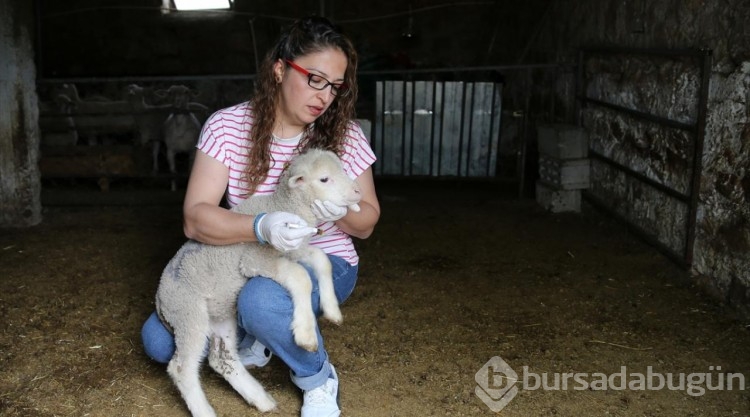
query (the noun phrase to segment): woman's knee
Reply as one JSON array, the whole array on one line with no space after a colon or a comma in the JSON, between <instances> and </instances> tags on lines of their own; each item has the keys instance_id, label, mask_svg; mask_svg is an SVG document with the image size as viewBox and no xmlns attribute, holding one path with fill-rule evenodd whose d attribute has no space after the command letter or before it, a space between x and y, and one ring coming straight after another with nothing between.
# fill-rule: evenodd
<instances>
[{"instance_id":1,"label":"woman's knee","mask_svg":"<svg viewBox=\"0 0 750 417\"><path fill-rule=\"evenodd\" d=\"M171 359L175 350L174 337L159 319L155 311L151 314L142 327L141 332L142 341L145 353L151 358L157 362L167 364Z\"/></svg>"},{"instance_id":2,"label":"woman's knee","mask_svg":"<svg viewBox=\"0 0 750 417\"><path fill-rule=\"evenodd\" d=\"M339 303L343 303L352 293L356 285L358 274L358 266L354 266L350 264L342 258L331 255L328 255L332 265L332 273L335 292Z\"/></svg>"},{"instance_id":3,"label":"woman's knee","mask_svg":"<svg viewBox=\"0 0 750 417\"><path fill-rule=\"evenodd\" d=\"M279 284L274 280L264 277L252 277L243 287L238 297L237 302L239 325L250 332L249 326L276 321L281 317L290 315L293 308L291 299L287 291Z\"/></svg>"}]
</instances>

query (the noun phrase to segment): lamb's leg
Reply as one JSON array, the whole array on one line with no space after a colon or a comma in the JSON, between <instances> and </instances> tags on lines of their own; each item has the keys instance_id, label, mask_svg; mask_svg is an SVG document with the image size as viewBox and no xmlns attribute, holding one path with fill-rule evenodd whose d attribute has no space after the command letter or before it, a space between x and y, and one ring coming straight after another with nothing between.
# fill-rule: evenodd
<instances>
[{"instance_id":1,"label":"lamb's leg","mask_svg":"<svg viewBox=\"0 0 750 417\"><path fill-rule=\"evenodd\" d=\"M167 371L180 392L188 407L194 417L216 417L215 413L208 401L200 385L199 373L206 342L206 336L210 330L207 312L204 305L203 309L198 307L180 312L180 322L170 321L175 328L175 338L176 350L167 367Z\"/></svg>"},{"instance_id":2,"label":"lamb's leg","mask_svg":"<svg viewBox=\"0 0 750 417\"><path fill-rule=\"evenodd\" d=\"M290 293L294 307L291 325L291 329L294 335L295 343L306 350L313 352L317 350L318 346L318 342L316 330L316 320L312 308L311 298L312 288L311 280L306 270L302 266L297 263L284 258L279 258L277 273L270 275Z\"/></svg>"},{"instance_id":3,"label":"lamb's leg","mask_svg":"<svg viewBox=\"0 0 750 417\"><path fill-rule=\"evenodd\" d=\"M176 161L175 162L176 155L176 151L168 146L166 151L169 168L171 175L172 173L171 186L171 191L176 191Z\"/></svg>"},{"instance_id":4,"label":"lamb's leg","mask_svg":"<svg viewBox=\"0 0 750 417\"><path fill-rule=\"evenodd\" d=\"M310 246L309 258L306 260L315 272L318 279L321 309L325 318L336 324L342 324L343 318L335 292L332 275L332 266L330 260L323 251Z\"/></svg>"},{"instance_id":5,"label":"lamb's leg","mask_svg":"<svg viewBox=\"0 0 750 417\"><path fill-rule=\"evenodd\" d=\"M237 324L235 319L229 319L222 322L212 322L211 326L213 334L209 354L209 365L226 380L250 405L254 405L262 412L270 411L276 407L276 402L264 389L258 381L247 371L238 358L236 336Z\"/></svg>"},{"instance_id":6,"label":"lamb's leg","mask_svg":"<svg viewBox=\"0 0 750 417\"><path fill-rule=\"evenodd\" d=\"M152 144L152 161L153 159L152 165L153 165L152 169L154 174L158 174L159 166L158 159L160 148L160 144L159 140L155 140Z\"/></svg>"},{"instance_id":7,"label":"lamb's leg","mask_svg":"<svg viewBox=\"0 0 750 417\"><path fill-rule=\"evenodd\" d=\"M176 161L175 163L176 152L175 150L169 147L167 147L167 149L166 153L169 167L170 173L175 174L176 174Z\"/></svg>"}]
</instances>

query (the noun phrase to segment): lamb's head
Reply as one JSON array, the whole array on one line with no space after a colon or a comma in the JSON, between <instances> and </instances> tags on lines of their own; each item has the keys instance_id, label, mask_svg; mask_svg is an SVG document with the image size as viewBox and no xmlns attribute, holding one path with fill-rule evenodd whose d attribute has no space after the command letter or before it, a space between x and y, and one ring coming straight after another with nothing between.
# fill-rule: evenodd
<instances>
[{"instance_id":1,"label":"lamb's head","mask_svg":"<svg viewBox=\"0 0 750 417\"><path fill-rule=\"evenodd\" d=\"M286 172L287 184L291 191L295 193L301 192L312 201L316 199L323 201L327 200L339 206L346 206L357 213L360 209L358 204L362 197L359 185L345 173L340 159L333 152L317 149L310 149L292 160Z\"/></svg>"}]
</instances>

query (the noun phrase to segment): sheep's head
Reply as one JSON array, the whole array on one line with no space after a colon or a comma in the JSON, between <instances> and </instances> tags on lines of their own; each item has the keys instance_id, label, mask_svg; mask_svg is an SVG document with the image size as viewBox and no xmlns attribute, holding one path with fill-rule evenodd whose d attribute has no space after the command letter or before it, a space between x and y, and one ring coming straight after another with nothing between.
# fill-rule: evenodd
<instances>
[{"instance_id":1,"label":"sheep's head","mask_svg":"<svg viewBox=\"0 0 750 417\"><path fill-rule=\"evenodd\" d=\"M157 90L154 94L161 99L163 99L171 103L172 107L179 110L187 110L190 100L196 97L199 93L196 91L192 91L189 87L182 85L173 85L165 90L163 89Z\"/></svg>"},{"instance_id":2,"label":"sheep's head","mask_svg":"<svg viewBox=\"0 0 750 417\"><path fill-rule=\"evenodd\" d=\"M343 168L341 161L333 152L316 149L310 149L293 160L287 169L288 179L288 185L291 190L298 190L302 187L311 199L327 200L339 206L346 206L356 212L360 209L358 204L362 197L360 188L356 181L348 177Z\"/></svg>"}]
</instances>

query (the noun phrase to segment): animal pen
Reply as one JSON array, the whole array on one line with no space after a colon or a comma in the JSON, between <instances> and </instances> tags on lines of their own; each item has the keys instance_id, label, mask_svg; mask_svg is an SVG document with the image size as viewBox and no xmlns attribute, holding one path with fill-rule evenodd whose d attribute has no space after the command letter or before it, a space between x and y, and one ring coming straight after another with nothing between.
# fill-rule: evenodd
<instances>
[{"instance_id":1,"label":"animal pen","mask_svg":"<svg viewBox=\"0 0 750 417\"><path fill-rule=\"evenodd\" d=\"M496 180L521 184L528 179L526 160L534 156L527 146L533 142L533 124L543 120L550 115L531 115L528 97L515 104L512 110L504 108L502 71L520 74L524 84L534 71L553 76L559 69L557 65L533 66L508 66L439 70L361 72L360 76L361 92L357 107L361 124L380 162L374 166L374 174L381 178ZM184 185L189 168L183 159L175 171L168 170L163 124L170 114L192 112L201 123L214 111L247 99L252 95L252 77L152 77L96 79L40 79L41 172L47 184L60 185L69 180L97 181L101 189L108 189L112 182L140 183L147 186L177 179ZM188 108L180 109L157 92L181 86L190 92Z\"/></svg>"},{"instance_id":2,"label":"animal pen","mask_svg":"<svg viewBox=\"0 0 750 417\"><path fill-rule=\"evenodd\" d=\"M534 97L502 101L516 77L508 76L505 82L419 79L413 74L403 79L385 79L365 85L363 94L381 105L360 116L372 122L371 141L380 159L376 169L382 216L373 236L356 242L361 258L357 288L341 309L345 320L339 328L320 321L327 349L341 379L340 403L344 415L362 417L495 415L497 394L484 377L513 377L518 391L504 405L501 416L657 415L666 417L747 415L750 410L746 389L735 377L733 386L689 392L677 375L703 374L716 388L719 376L748 372L750 336L744 325L689 283L683 269L635 236L621 223L586 204L579 213L550 213L531 199L519 198L524 166L532 173L534 148L534 125L550 121L549 114L533 114L531 107L553 110L553 103ZM140 199L134 204L83 204L79 201L46 205L43 224L29 229L4 229L0 235L0 314L0 414L4 417L69 415L178 417L188 415L163 366L150 361L142 351L140 326L151 313L159 277L169 259L184 242L180 200ZM92 159L106 169L92 172L89 180L110 177L110 190L90 189L88 195L141 192L133 187L118 188L118 182L140 181L147 185L152 174L151 148L140 145L130 133L112 136L115 143L78 143L75 152L100 152ZM275 356L267 366L250 371L280 403L279 416L299 416L300 393L289 381L289 369ZM672 377L670 389L578 387L561 385L566 374L587 378L599 374L625 378L650 372ZM209 370L201 374L207 396L222 415L261 415ZM142 169L120 173L111 171L106 152L142 153ZM248 80L157 80L166 87L177 81L203 93L217 86L246 85ZM210 108L233 102L236 97L199 95L194 99ZM120 80L111 99L133 80ZM180 196L160 181L159 192ZM75 180L77 174L56 178L58 184ZM509 193L502 180L516 186ZM541 87L528 84L526 92Z\"/></svg>"}]
</instances>

